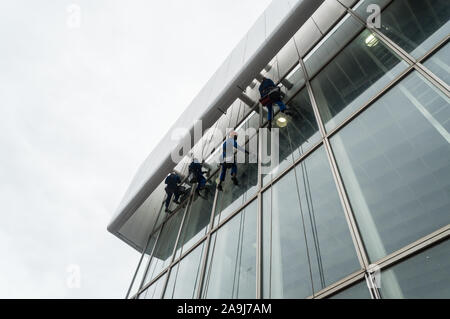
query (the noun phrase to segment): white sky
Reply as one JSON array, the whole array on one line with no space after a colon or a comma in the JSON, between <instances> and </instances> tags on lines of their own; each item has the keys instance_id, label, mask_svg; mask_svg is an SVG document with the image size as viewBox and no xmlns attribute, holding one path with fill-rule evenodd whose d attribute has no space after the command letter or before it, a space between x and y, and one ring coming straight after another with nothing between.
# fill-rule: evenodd
<instances>
[{"instance_id":1,"label":"white sky","mask_svg":"<svg viewBox=\"0 0 450 319\"><path fill-rule=\"evenodd\" d=\"M139 0L0 0L0 255L0 298L123 298L138 260L137 252L109 233L106 227L138 167L267 6L271 0L167 0L161 1ZM67 267L72 264L79 265L81 272L81 288L69 289ZM77 4L81 9L81 28L68 28L69 4Z\"/></svg>"}]
</instances>

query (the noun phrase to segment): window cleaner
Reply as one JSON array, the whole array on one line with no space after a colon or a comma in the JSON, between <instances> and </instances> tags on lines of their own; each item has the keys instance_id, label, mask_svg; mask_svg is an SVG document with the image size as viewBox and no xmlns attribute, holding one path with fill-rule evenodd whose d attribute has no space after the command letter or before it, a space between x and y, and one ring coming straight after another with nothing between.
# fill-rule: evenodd
<instances>
[{"instance_id":1,"label":"window cleaner","mask_svg":"<svg viewBox=\"0 0 450 319\"><path fill-rule=\"evenodd\" d=\"M260 102L262 105L267 107L268 111L268 127L270 130L272 125L273 111L273 104L277 104L279 107L281 112L288 115L291 113L287 110L286 106L283 102L281 96L281 91L280 87L276 86L275 84L271 79L264 77L259 87L259 91L261 96ZM285 120L282 122L284 123L287 121Z\"/></svg>"},{"instance_id":2,"label":"window cleaner","mask_svg":"<svg viewBox=\"0 0 450 319\"><path fill-rule=\"evenodd\" d=\"M231 174L234 185L238 185L238 181L236 176L237 174L236 156L235 155L234 149L236 149L247 154L251 154L244 148L238 145L237 142L238 133L234 131L229 133L229 138L225 140L222 146L223 151L221 159L221 165L222 167L218 185L217 186L217 190L222 191L223 189L221 184L225 179L227 169L231 169Z\"/></svg>"},{"instance_id":3,"label":"window cleaner","mask_svg":"<svg viewBox=\"0 0 450 319\"><path fill-rule=\"evenodd\" d=\"M174 171L173 171L166 177L165 182L166 186L165 189L167 196L165 203L165 212L169 212L169 204L173 194L174 196L174 202L177 204L181 204L178 200L180 196L183 193L181 188L179 184L181 184L181 179L179 175Z\"/></svg>"},{"instance_id":4,"label":"window cleaner","mask_svg":"<svg viewBox=\"0 0 450 319\"><path fill-rule=\"evenodd\" d=\"M201 190L205 189L206 182L206 178L202 175L204 174L203 169L202 171L203 166L198 159L194 158L192 162L190 164L188 168L189 172L189 181L192 185L194 183L198 183L198 185L196 191L197 195L201 196L200 191Z\"/></svg>"}]
</instances>

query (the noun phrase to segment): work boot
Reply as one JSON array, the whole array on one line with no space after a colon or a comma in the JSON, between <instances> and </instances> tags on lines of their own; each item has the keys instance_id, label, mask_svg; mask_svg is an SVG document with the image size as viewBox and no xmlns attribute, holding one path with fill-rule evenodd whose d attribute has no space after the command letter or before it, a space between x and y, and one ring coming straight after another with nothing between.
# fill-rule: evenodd
<instances>
[{"instance_id":1,"label":"work boot","mask_svg":"<svg viewBox=\"0 0 450 319\"><path fill-rule=\"evenodd\" d=\"M291 116L293 115L292 111L288 110L290 109L284 109L286 110L282 110L281 112L286 115Z\"/></svg>"},{"instance_id":2,"label":"work boot","mask_svg":"<svg viewBox=\"0 0 450 319\"><path fill-rule=\"evenodd\" d=\"M171 212L170 211L167 206L165 209L166 214L167 213Z\"/></svg>"},{"instance_id":3,"label":"work boot","mask_svg":"<svg viewBox=\"0 0 450 319\"><path fill-rule=\"evenodd\" d=\"M223 191L222 185L219 183L217 186L217 188L219 191Z\"/></svg>"},{"instance_id":4,"label":"work boot","mask_svg":"<svg viewBox=\"0 0 450 319\"><path fill-rule=\"evenodd\" d=\"M232 180L235 186L236 185L237 186L238 185L238 181L236 177L234 176L233 175Z\"/></svg>"}]
</instances>

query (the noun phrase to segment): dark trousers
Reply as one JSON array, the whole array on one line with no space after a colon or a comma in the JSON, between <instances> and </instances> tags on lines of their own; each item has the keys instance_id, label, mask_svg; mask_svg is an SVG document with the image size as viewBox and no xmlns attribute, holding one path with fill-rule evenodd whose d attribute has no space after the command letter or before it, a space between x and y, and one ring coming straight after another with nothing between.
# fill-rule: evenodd
<instances>
[{"instance_id":1,"label":"dark trousers","mask_svg":"<svg viewBox=\"0 0 450 319\"><path fill-rule=\"evenodd\" d=\"M165 207L168 208L170 203L170 201L172 197L173 194L174 196L174 200L177 201L178 201L179 197L181 194L178 188L174 189L166 189L166 190L167 197L165 203Z\"/></svg>"},{"instance_id":2,"label":"dark trousers","mask_svg":"<svg viewBox=\"0 0 450 319\"><path fill-rule=\"evenodd\" d=\"M222 168L220 176L220 180L222 183L225 179L226 172L228 168L231 168L231 174L233 175L237 174L237 165L234 163L221 163Z\"/></svg>"}]
</instances>

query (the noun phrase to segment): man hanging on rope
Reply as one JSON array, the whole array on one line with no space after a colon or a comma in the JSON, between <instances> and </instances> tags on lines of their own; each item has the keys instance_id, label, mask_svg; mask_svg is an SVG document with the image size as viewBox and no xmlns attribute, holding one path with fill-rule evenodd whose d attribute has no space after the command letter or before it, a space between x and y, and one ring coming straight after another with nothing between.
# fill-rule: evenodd
<instances>
[{"instance_id":1,"label":"man hanging on rope","mask_svg":"<svg viewBox=\"0 0 450 319\"><path fill-rule=\"evenodd\" d=\"M268 111L268 128L271 129L271 125L273 114L273 104L277 104L279 106L280 112L284 113L289 115L289 110L286 109L286 105L283 102L281 98L281 91L279 87L275 85L275 84L270 78L263 77L263 81L261 83L259 87L259 91L261 96L260 102L262 105L267 107Z\"/></svg>"},{"instance_id":2,"label":"man hanging on rope","mask_svg":"<svg viewBox=\"0 0 450 319\"><path fill-rule=\"evenodd\" d=\"M222 170L221 168L220 180L217 186L218 190L222 191L223 189L221 184L225 179L227 169L231 168L231 174L234 185L238 185L238 181L236 176L237 174L237 168L235 154L234 149L236 149L247 154L251 154L242 147L237 144L237 139L238 135L236 131L229 132L229 138L225 140L222 146L223 151L222 153L221 162Z\"/></svg>"},{"instance_id":3,"label":"man hanging on rope","mask_svg":"<svg viewBox=\"0 0 450 319\"><path fill-rule=\"evenodd\" d=\"M205 189L206 182L206 178L203 175L202 165L198 160L194 158L192 162L190 164L188 170L189 170L190 178L189 182L192 183L198 183L196 191L197 195L201 196L200 191L201 190Z\"/></svg>"},{"instance_id":4,"label":"man hanging on rope","mask_svg":"<svg viewBox=\"0 0 450 319\"><path fill-rule=\"evenodd\" d=\"M166 195L165 208L165 212L169 212L169 205L173 194L174 196L174 202L178 204L181 204L178 200L180 196L181 194L182 196L182 191L180 186L181 180L180 176L175 172L173 171L166 177L165 182L167 185L165 189L167 196Z\"/></svg>"}]
</instances>

